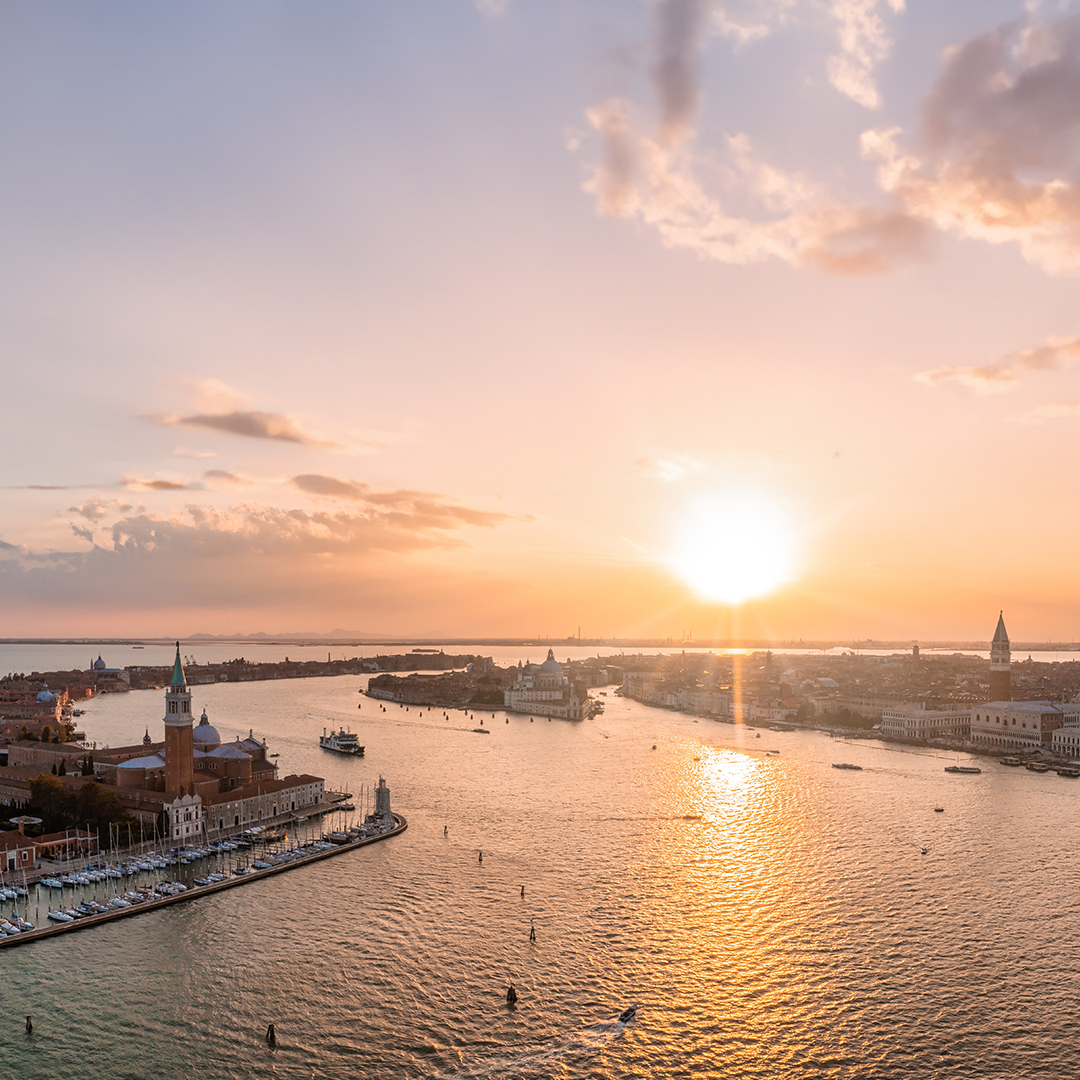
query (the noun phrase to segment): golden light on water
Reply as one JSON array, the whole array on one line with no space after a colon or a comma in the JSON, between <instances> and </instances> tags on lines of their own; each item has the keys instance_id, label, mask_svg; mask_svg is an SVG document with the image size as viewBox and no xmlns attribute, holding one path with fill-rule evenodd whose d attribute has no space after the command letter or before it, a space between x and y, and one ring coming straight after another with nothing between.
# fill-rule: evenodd
<instances>
[{"instance_id":1,"label":"golden light on water","mask_svg":"<svg viewBox=\"0 0 1080 1080\"><path fill-rule=\"evenodd\" d=\"M773 501L756 493L738 492L704 501L695 506L683 524L672 557L672 564L679 575L703 600L733 605L770 593L793 578L795 566L795 541L791 522Z\"/></svg>"}]
</instances>

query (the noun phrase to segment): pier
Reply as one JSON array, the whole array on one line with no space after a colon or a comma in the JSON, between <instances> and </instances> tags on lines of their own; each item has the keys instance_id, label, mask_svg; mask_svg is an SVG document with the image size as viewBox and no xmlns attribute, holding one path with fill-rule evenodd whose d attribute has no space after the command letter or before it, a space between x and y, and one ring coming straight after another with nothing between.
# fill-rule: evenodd
<instances>
[{"instance_id":1,"label":"pier","mask_svg":"<svg viewBox=\"0 0 1080 1080\"><path fill-rule=\"evenodd\" d=\"M338 843L331 849L316 851L264 869L253 869L249 873L206 885L191 887L180 893L153 898L134 903L131 907L114 909L95 914L88 914L69 923L50 923L13 936L0 936L0 949L44 940L60 934L73 932L119 919L133 916L258 881L385 840L404 832L407 827L405 817L393 813L393 827L374 836L362 837Z\"/></svg>"}]
</instances>

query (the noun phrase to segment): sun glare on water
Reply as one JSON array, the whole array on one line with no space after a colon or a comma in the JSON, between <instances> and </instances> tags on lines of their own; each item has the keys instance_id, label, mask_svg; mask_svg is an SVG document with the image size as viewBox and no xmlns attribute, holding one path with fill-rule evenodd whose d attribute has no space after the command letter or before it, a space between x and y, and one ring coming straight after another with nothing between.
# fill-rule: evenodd
<instances>
[{"instance_id":1,"label":"sun glare on water","mask_svg":"<svg viewBox=\"0 0 1080 1080\"><path fill-rule=\"evenodd\" d=\"M795 567L795 546L791 523L777 506L767 498L749 493L737 493L697 504L683 525L672 556L673 567L680 576L703 600L733 605L770 593L793 578Z\"/></svg>"}]
</instances>

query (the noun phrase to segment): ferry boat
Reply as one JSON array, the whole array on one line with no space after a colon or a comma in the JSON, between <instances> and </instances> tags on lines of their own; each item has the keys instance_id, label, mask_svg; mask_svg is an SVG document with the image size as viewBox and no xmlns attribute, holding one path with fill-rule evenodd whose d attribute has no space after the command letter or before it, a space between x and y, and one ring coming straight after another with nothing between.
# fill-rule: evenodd
<instances>
[{"instance_id":1,"label":"ferry boat","mask_svg":"<svg viewBox=\"0 0 1080 1080\"><path fill-rule=\"evenodd\" d=\"M951 765L945 767L944 771L948 773L961 774L981 774L981 768L972 766Z\"/></svg>"},{"instance_id":2,"label":"ferry boat","mask_svg":"<svg viewBox=\"0 0 1080 1080\"><path fill-rule=\"evenodd\" d=\"M331 731L328 735L326 727L319 741L320 748L350 755L363 756L366 747L359 745L357 735L342 728L337 732Z\"/></svg>"},{"instance_id":3,"label":"ferry boat","mask_svg":"<svg viewBox=\"0 0 1080 1080\"><path fill-rule=\"evenodd\" d=\"M1016 767L1021 765L1021 760L1016 757L1007 756L1001 759L1001 764L1003 765Z\"/></svg>"}]
</instances>

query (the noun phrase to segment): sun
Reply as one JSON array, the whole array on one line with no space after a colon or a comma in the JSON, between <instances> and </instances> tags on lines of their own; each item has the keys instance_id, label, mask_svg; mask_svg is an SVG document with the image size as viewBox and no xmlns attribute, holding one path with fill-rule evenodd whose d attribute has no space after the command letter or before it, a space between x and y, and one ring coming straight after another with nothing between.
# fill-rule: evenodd
<instances>
[{"instance_id":1,"label":"sun","mask_svg":"<svg viewBox=\"0 0 1080 1080\"><path fill-rule=\"evenodd\" d=\"M674 570L703 600L733 605L770 593L793 578L795 569L795 542L791 522L772 500L756 493L737 492L702 501L693 508L682 525L671 558Z\"/></svg>"}]
</instances>

